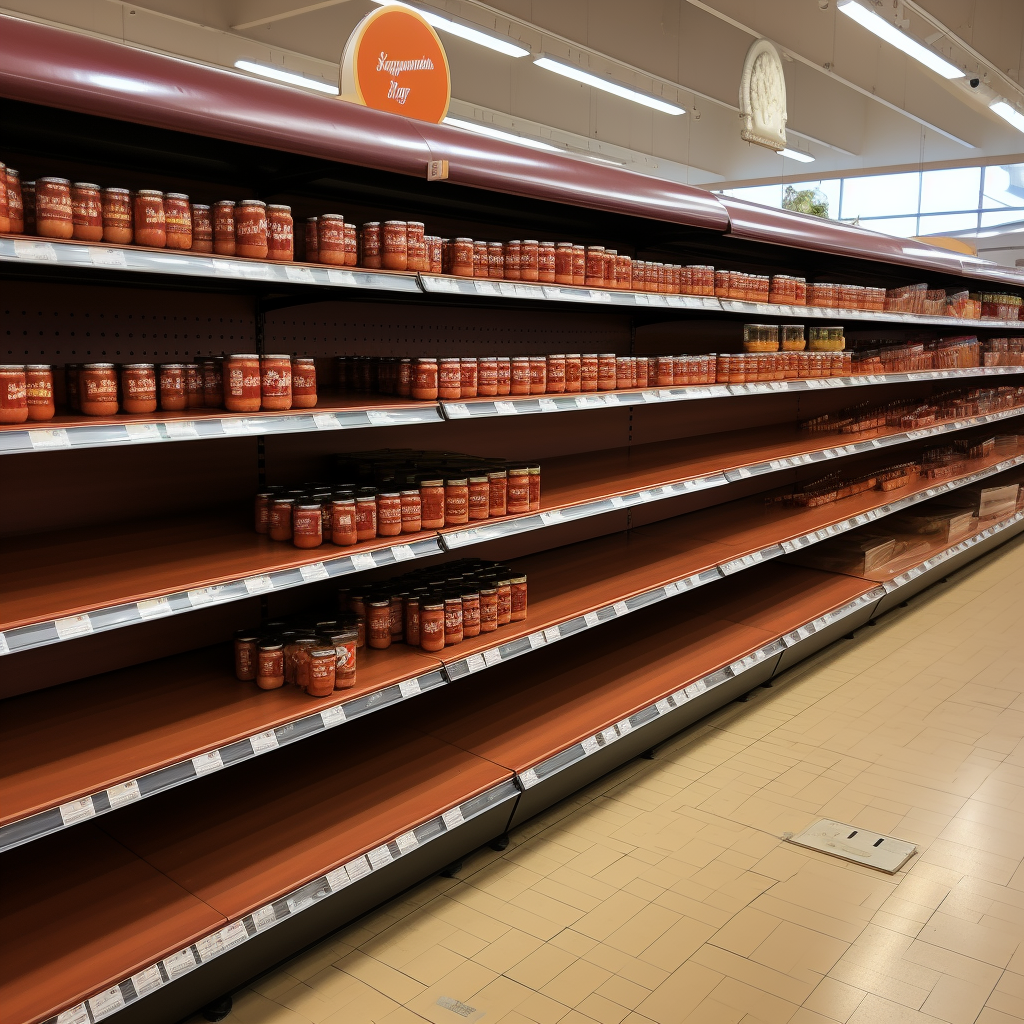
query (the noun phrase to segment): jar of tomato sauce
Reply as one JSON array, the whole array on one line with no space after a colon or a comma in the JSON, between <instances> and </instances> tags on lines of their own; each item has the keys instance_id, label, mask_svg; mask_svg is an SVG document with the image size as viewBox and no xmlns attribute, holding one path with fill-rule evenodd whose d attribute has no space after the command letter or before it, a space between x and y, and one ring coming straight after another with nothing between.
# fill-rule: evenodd
<instances>
[{"instance_id":1,"label":"jar of tomato sauce","mask_svg":"<svg viewBox=\"0 0 1024 1024\"><path fill-rule=\"evenodd\" d=\"M524 621L527 617L527 576L525 575L513 576L510 582L510 597L511 601L510 614L511 621Z\"/></svg>"},{"instance_id":2,"label":"jar of tomato sauce","mask_svg":"<svg viewBox=\"0 0 1024 1024\"><path fill-rule=\"evenodd\" d=\"M422 222L410 221L406 223L407 237L407 270L421 272L429 272L430 268L424 233L426 227Z\"/></svg>"},{"instance_id":3,"label":"jar of tomato sauce","mask_svg":"<svg viewBox=\"0 0 1024 1024\"><path fill-rule=\"evenodd\" d=\"M277 261L291 262L294 258L294 224L290 206L285 205L273 204L267 206L268 254L269 259Z\"/></svg>"},{"instance_id":4,"label":"jar of tomato sauce","mask_svg":"<svg viewBox=\"0 0 1024 1024\"><path fill-rule=\"evenodd\" d=\"M235 255L245 258L266 259L268 251L266 204L259 200L248 199L240 201L235 209Z\"/></svg>"},{"instance_id":5,"label":"jar of tomato sauce","mask_svg":"<svg viewBox=\"0 0 1024 1024\"><path fill-rule=\"evenodd\" d=\"M526 513L530 511L530 501L529 472L526 466L512 467L508 470L507 503L507 514L513 515Z\"/></svg>"},{"instance_id":6,"label":"jar of tomato sauce","mask_svg":"<svg viewBox=\"0 0 1024 1024\"><path fill-rule=\"evenodd\" d=\"M12 168L6 167L6 190L8 209L9 231L14 234L24 234L24 206L19 172Z\"/></svg>"},{"instance_id":7,"label":"jar of tomato sauce","mask_svg":"<svg viewBox=\"0 0 1024 1024\"><path fill-rule=\"evenodd\" d=\"M304 549L313 548L321 546L323 540L322 525L322 515L320 502L312 499L303 499L294 504L292 512L292 540L295 547Z\"/></svg>"},{"instance_id":8,"label":"jar of tomato sauce","mask_svg":"<svg viewBox=\"0 0 1024 1024\"><path fill-rule=\"evenodd\" d=\"M264 640L259 643L257 653L257 666L256 683L259 688L268 690L282 687L284 683L284 647L280 641L272 640Z\"/></svg>"},{"instance_id":9,"label":"jar of tomato sauce","mask_svg":"<svg viewBox=\"0 0 1024 1024\"><path fill-rule=\"evenodd\" d=\"M540 241L538 248L538 281L544 283L553 283L555 279L556 251L554 243L549 241Z\"/></svg>"},{"instance_id":10,"label":"jar of tomato sauce","mask_svg":"<svg viewBox=\"0 0 1024 1024\"><path fill-rule=\"evenodd\" d=\"M310 357L297 357L292 362L292 408L314 408L317 403L317 378L315 360Z\"/></svg>"},{"instance_id":11,"label":"jar of tomato sauce","mask_svg":"<svg viewBox=\"0 0 1024 1024\"><path fill-rule=\"evenodd\" d=\"M373 540L378 534L377 509L377 487L364 487L359 489L355 496L356 508L356 522L357 540L362 541Z\"/></svg>"},{"instance_id":12,"label":"jar of tomato sauce","mask_svg":"<svg viewBox=\"0 0 1024 1024\"><path fill-rule=\"evenodd\" d=\"M118 384L116 371L113 363L91 363L82 365L79 375L80 400L81 412L86 415L101 416L109 416L118 413Z\"/></svg>"},{"instance_id":13,"label":"jar of tomato sauce","mask_svg":"<svg viewBox=\"0 0 1024 1024\"><path fill-rule=\"evenodd\" d=\"M102 204L99 185L77 181L71 188L73 227L73 238L84 241L99 241L103 239L103 225Z\"/></svg>"},{"instance_id":14,"label":"jar of tomato sauce","mask_svg":"<svg viewBox=\"0 0 1024 1024\"><path fill-rule=\"evenodd\" d=\"M52 366L45 364L30 364L25 367L26 383L26 395L28 410L28 419L34 421L47 421L53 418L55 410L54 388Z\"/></svg>"},{"instance_id":15,"label":"jar of tomato sauce","mask_svg":"<svg viewBox=\"0 0 1024 1024\"><path fill-rule=\"evenodd\" d=\"M0 423L9 424L24 423L29 417L27 397L26 368L22 365L9 365L0 365Z\"/></svg>"},{"instance_id":16,"label":"jar of tomato sauce","mask_svg":"<svg viewBox=\"0 0 1024 1024\"><path fill-rule=\"evenodd\" d=\"M529 390L530 394L543 394L547 392L547 360L545 356L534 356L529 358L530 385Z\"/></svg>"},{"instance_id":17,"label":"jar of tomato sauce","mask_svg":"<svg viewBox=\"0 0 1024 1024\"><path fill-rule=\"evenodd\" d=\"M344 217L339 214L323 214L318 218L317 235L318 261L324 264L335 266L345 266L345 224Z\"/></svg>"},{"instance_id":18,"label":"jar of tomato sauce","mask_svg":"<svg viewBox=\"0 0 1024 1024\"><path fill-rule=\"evenodd\" d=\"M123 364L121 368L121 387L123 411L130 414L149 413L154 412L157 407L157 383L155 365L146 363L137 363L133 364Z\"/></svg>"},{"instance_id":19,"label":"jar of tomato sauce","mask_svg":"<svg viewBox=\"0 0 1024 1024\"><path fill-rule=\"evenodd\" d=\"M555 274L554 279L555 283L571 285L573 281L572 263L573 247L571 242L559 242L555 249Z\"/></svg>"},{"instance_id":20,"label":"jar of tomato sauce","mask_svg":"<svg viewBox=\"0 0 1024 1024\"><path fill-rule=\"evenodd\" d=\"M412 398L418 400L437 400L439 396L439 368L436 358L417 358L414 365L410 393Z\"/></svg>"},{"instance_id":21,"label":"jar of tomato sauce","mask_svg":"<svg viewBox=\"0 0 1024 1024\"><path fill-rule=\"evenodd\" d=\"M129 190L121 188L104 188L101 195L102 239L113 244L130 244L133 239L133 231L132 202Z\"/></svg>"},{"instance_id":22,"label":"jar of tomato sauce","mask_svg":"<svg viewBox=\"0 0 1024 1024\"><path fill-rule=\"evenodd\" d=\"M581 354L567 354L565 357L565 393L579 393L581 389L582 358Z\"/></svg>"},{"instance_id":23,"label":"jar of tomato sauce","mask_svg":"<svg viewBox=\"0 0 1024 1024\"><path fill-rule=\"evenodd\" d=\"M405 534L412 533L418 533L422 528L422 508L420 490L408 489L400 491L401 529L401 533Z\"/></svg>"},{"instance_id":24,"label":"jar of tomato sauce","mask_svg":"<svg viewBox=\"0 0 1024 1024\"><path fill-rule=\"evenodd\" d=\"M268 410L286 410L292 408L292 392L291 359L287 354L264 355L260 360L261 372L261 407Z\"/></svg>"},{"instance_id":25,"label":"jar of tomato sauce","mask_svg":"<svg viewBox=\"0 0 1024 1024\"><path fill-rule=\"evenodd\" d=\"M508 483L508 472L502 468L488 471L489 493L488 500L489 518L504 517L507 513Z\"/></svg>"},{"instance_id":26,"label":"jar of tomato sauce","mask_svg":"<svg viewBox=\"0 0 1024 1024\"><path fill-rule=\"evenodd\" d=\"M438 384L438 397L445 400L458 400L461 396L461 362L459 358L442 358L438 364L439 379Z\"/></svg>"},{"instance_id":27,"label":"jar of tomato sauce","mask_svg":"<svg viewBox=\"0 0 1024 1024\"><path fill-rule=\"evenodd\" d=\"M512 357L511 365L510 395L528 395L531 391L531 365L529 357Z\"/></svg>"},{"instance_id":28,"label":"jar of tomato sauce","mask_svg":"<svg viewBox=\"0 0 1024 1024\"><path fill-rule=\"evenodd\" d=\"M235 222L235 202L230 200L221 200L214 204L213 211L213 252L218 255L231 256L236 255Z\"/></svg>"},{"instance_id":29,"label":"jar of tomato sauce","mask_svg":"<svg viewBox=\"0 0 1024 1024\"><path fill-rule=\"evenodd\" d=\"M166 222L163 193L157 190L139 190L135 195L133 204L134 222L134 241L138 245L154 248L165 248L167 239Z\"/></svg>"},{"instance_id":30,"label":"jar of tomato sauce","mask_svg":"<svg viewBox=\"0 0 1024 1024\"><path fill-rule=\"evenodd\" d=\"M497 396L498 378L498 367L496 357L479 357L477 367L477 395L482 396Z\"/></svg>"},{"instance_id":31,"label":"jar of tomato sauce","mask_svg":"<svg viewBox=\"0 0 1024 1024\"><path fill-rule=\"evenodd\" d=\"M382 265L381 246L381 222L367 222L362 225L360 236L361 258L361 266L372 269L380 269Z\"/></svg>"},{"instance_id":32,"label":"jar of tomato sauce","mask_svg":"<svg viewBox=\"0 0 1024 1024\"><path fill-rule=\"evenodd\" d=\"M71 195L71 185L70 180L56 177L42 177L35 181L35 231L39 236L61 239L71 239L74 233L73 210Z\"/></svg>"},{"instance_id":33,"label":"jar of tomato sauce","mask_svg":"<svg viewBox=\"0 0 1024 1024\"><path fill-rule=\"evenodd\" d=\"M443 597L432 594L420 599L420 646L422 650L429 652L435 652L443 650L445 643L445 605Z\"/></svg>"},{"instance_id":34,"label":"jar of tomato sauce","mask_svg":"<svg viewBox=\"0 0 1024 1024\"><path fill-rule=\"evenodd\" d=\"M452 242L452 256L451 273L455 276L474 277L474 241L470 238L458 237Z\"/></svg>"},{"instance_id":35,"label":"jar of tomato sauce","mask_svg":"<svg viewBox=\"0 0 1024 1024\"><path fill-rule=\"evenodd\" d=\"M425 479L420 482L419 488L421 499L421 525L423 530L430 530L439 529L445 526L445 488L443 479Z\"/></svg>"},{"instance_id":36,"label":"jar of tomato sauce","mask_svg":"<svg viewBox=\"0 0 1024 1024\"><path fill-rule=\"evenodd\" d=\"M259 411L261 404L261 391L260 362L257 354L231 354L226 358L223 373L223 386L224 408L232 412L252 412Z\"/></svg>"},{"instance_id":37,"label":"jar of tomato sauce","mask_svg":"<svg viewBox=\"0 0 1024 1024\"><path fill-rule=\"evenodd\" d=\"M377 536L399 536L402 532L402 515L401 494L397 491L391 491L377 494Z\"/></svg>"},{"instance_id":38,"label":"jar of tomato sauce","mask_svg":"<svg viewBox=\"0 0 1024 1024\"><path fill-rule=\"evenodd\" d=\"M392 220L384 222L382 242L382 268L392 270L406 270L408 266L408 236L407 225L406 221Z\"/></svg>"},{"instance_id":39,"label":"jar of tomato sauce","mask_svg":"<svg viewBox=\"0 0 1024 1024\"><path fill-rule=\"evenodd\" d=\"M198 408L203 407L205 403L202 377L198 363L184 364L184 386L186 397L186 408Z\"/></svg>"},{"instance_id":40,"label":"jar of tomato sauce","mask_svg":"<svg viewBox=\"0 0 1024 1024\"><path fill-rule=\"evenodd\" d=\"M192 222L191 209L188 196L180 193L167 193L164 197L164 205L166 229L166 248L181 251L186 251L192 249Z\"/></svg>"},{"instance_id":41,"label":"jar of tomato sauce","mask_svg":"<svg viewBox=\"0 0 1024 1024\"><path fill-rule=\"evenodd\" d=\"M159 368L158 380L159 386L159 403L162 411L181 411L188 407L188 397L185 390L186 380L186 364L162 364Z\"/></svg>"},{"instance_id":42,"label":"jar of tomato sauce","mask_svg":"<svg viewBox=\"0 0 1024 1024\"><path fill-rule=\"evenodd\" d=\"M203 253L213 253L213 224L210 205L201 204L192 204L190 210L192 226L192 238L191 251Z\"/></svg>"}]
</instances>

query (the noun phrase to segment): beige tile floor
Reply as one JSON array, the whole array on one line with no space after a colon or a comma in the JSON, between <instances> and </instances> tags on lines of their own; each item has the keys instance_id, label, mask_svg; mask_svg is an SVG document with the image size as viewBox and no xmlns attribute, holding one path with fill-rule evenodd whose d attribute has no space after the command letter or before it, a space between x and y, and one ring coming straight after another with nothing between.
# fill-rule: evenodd
<instances>
[{"instance_id":1,"label":"beige tile floor","mask_svg":"<svg viewBox=\"0 0 1024 1024\"><path fill-rule=\"evenodd\" d=\"M634 761L519 829L505 853L479 852L468 859L457 879L434 878L372 913L238 994L230 1020L247 1024L466 1024L482 1017L484 1024L812 1024L1006 1023L1024 1020L1024 547L1022 536L879 622L812 658L745 704L732 704L660 747L654 761ZM823 815L914 841L920 852L895 877L803 850L779 839ZM461 1014L438 1003L444 996L466 1005Z\"/></svg>"}]
</instances>

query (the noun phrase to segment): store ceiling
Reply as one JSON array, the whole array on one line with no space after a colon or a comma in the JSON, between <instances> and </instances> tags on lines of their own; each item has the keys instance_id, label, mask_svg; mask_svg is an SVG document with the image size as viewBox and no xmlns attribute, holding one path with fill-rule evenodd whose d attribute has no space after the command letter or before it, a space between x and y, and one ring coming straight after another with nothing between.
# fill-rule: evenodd
<instances>
[{"instance_id":1,"label":"store ceiling","mask_svg":"<svg viewBox=\"0 0 1024 1024\"><path fill-rule=\"evenodd\" d=\"M967 69L967 77L948 82L836 11L836 0L501 0L432 0L419 5L492 34L521 42L534 55L545 52L683 106L688 113L674 118L537 68L530 57L514 59L443 32L452 72L453 116L569 147L653 175L710 187L820 178L846 173L1024 161L1024 135L993 114L987 105L1001 95L1024 110L1024 2L1014 0L875 0L882 17L899 17L905 31ZM7 0L6 11L222 67L241 59L274 65L336 85L339 56L350 31L374 5L370 0L146 0L145 6L106 0ZM744 54L754 37L770 37L784 54L791 148L813 155L814 163L799 163L740 141L737 94Z\"/></svg>"}]
</instances>

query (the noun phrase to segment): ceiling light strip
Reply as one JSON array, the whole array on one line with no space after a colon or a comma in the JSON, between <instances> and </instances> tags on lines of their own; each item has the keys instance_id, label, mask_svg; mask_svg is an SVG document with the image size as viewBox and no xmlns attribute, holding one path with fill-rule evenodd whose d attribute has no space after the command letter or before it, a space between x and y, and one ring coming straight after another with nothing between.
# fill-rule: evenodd
<instances>
[{"instance_id":1,"label":"ceiling light strip","mask_svg":"<svg viewBox=\"0 0 1024 1024\"><path fill-rule=\"evenodd\" d=\"M440 16L431 11L395 0L374 0L380 6L398 6L414 11L421 16L434 28L448 33L514 58L526 57L531 51L506 39L493 35L481 30Z\"/></svg>"},{"instance_id":2,"label":"ceiling light strip","mask_svg":"<svg viewBox=\"0 0 1024 1024\"><path fill-rule=\"evenodd\" d=\"M234 62L234 67L246 72L292 85L303 87L334 96L339 95L339 87L327 83L307 78L300 74L286 71L280 68L259 64L246 60L238 60Z\"/></svg>"},{"instance_id":3,"label":"ceiling light strip","mask_svg":"<svg viewBox=\"0 0 1024 1024\"><path fill-rule=\"evenodd\" d=\"M670 115L680 115L686 113L684 108L653 95L636 90L602 76L594 74L574 64L568 64L544 54L533 60L537 66L565 77Z\"/></svg>"}]
</instances>

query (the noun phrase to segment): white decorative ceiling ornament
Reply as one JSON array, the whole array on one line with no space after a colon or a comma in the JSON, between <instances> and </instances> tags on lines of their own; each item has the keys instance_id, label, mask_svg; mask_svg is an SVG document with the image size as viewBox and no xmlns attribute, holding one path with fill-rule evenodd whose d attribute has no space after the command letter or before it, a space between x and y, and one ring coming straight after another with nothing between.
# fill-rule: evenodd
<instances>
[{"instance_id":1,"label":"white decorative ceiling ornament","mask_svg":"<svg viewBox=\"0 0 1024 1024\"><path fill-rule=\"evenodd\" d=\"M786 89L781 58L776 48L768 39L760 38L751 45L745 57L739 92L741 139L778 151L784 149L787 144L785 125L787 121Z\"/></svg>"}]
</instances>

